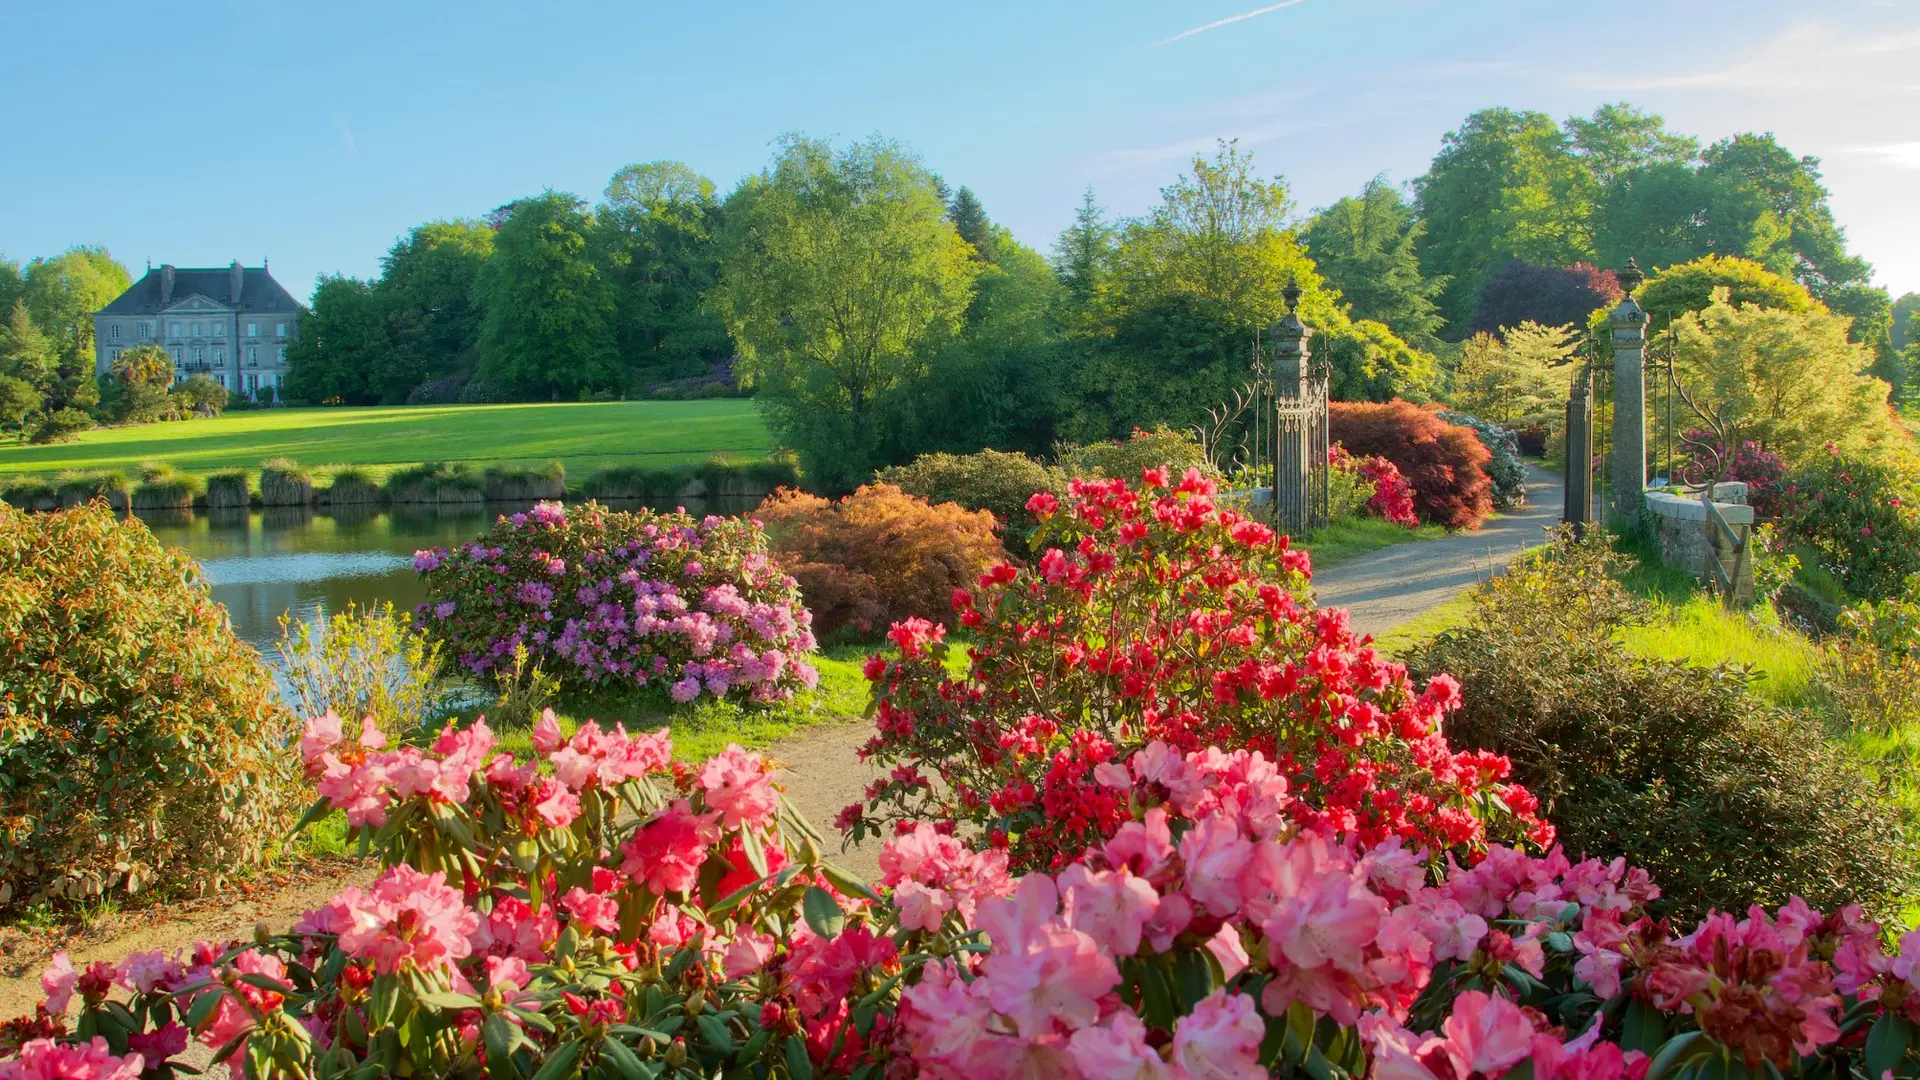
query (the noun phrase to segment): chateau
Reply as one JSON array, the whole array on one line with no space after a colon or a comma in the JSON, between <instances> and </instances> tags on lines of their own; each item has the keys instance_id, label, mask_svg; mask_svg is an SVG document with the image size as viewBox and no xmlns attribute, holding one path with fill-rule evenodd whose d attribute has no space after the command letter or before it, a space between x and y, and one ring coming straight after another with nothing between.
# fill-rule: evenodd
<instances>
[{"instance_id":1,"label":"chateau","mask_svg":"<svg viewBox=\"0 0 1920 1080\"><path fill-rule=\"evenodd\" d=\"M266 265L253 269L234 262L227 268L183 269L168 265L150 269L126 291L95 315L96 372L104 373L122 352L139 345L159 344L172 356L177 381L204 372L229 391L255 397L276 395L286 369L286 352L297 331L298 301L271 276Z\"/></svg>"}]
</instances>

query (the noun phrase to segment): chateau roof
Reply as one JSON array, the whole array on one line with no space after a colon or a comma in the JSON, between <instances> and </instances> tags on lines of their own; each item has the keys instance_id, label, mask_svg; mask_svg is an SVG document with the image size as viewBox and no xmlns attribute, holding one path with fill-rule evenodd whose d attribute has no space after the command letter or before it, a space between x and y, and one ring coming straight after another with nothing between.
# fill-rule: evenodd
<instances>
[{"instance_id":1,"label":"chateau roof","mask_svg":"<svg viewBox=\"0 0 1920 1080\"><path fill-rule=\"evenodd\" d=\"M158 313L196 294L238 310L296 312L302 306L264 267L242 267L242 287L240 297L232 297L232 268L153 268L98 313L105 314ZM161 301L163 276L170 269L174 276L170 299L163 305Z\"/></svg>"}]
</instances>

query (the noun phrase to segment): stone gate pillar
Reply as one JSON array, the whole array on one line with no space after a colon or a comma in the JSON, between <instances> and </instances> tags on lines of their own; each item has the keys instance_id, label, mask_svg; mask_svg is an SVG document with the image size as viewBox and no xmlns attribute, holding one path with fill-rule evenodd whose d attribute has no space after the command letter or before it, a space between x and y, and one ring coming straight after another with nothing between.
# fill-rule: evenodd
<instances>
[{"instance_id":1,"label":"stone gate pillar","mask_svg":"<svg viewBox=\"0 0 1920 1080\"><path fill-rule=\"evenodd\" d=\"M1296 283L1290 283L1282 293L1288 310L1269 331L1274 384L1275 426L1273 504L1276 525L1288 529L1306 528L1311 516L1310 485L1312 461L1308 424L1304 415L1309 379L1309 353L1307 345L1311 332L1296 314L1301 291Z\"/></svg>"},{"instance_id":2,"label":"stone gate pillar","mask_svg":"<svg viewBox=\"0 0 1920 1080\"><path fill-rule=\"evenodd\" d=\"M1614 489L1612 515L1628 525L1639 520L1643 509L1647 447L1645 407L1645 334L1648 316L1632 295L1644 277L1631 258L1625 268L1616 274L1625 295L1609 317L1614 360L1611 477Z\"/></svg>"}]
</instances>

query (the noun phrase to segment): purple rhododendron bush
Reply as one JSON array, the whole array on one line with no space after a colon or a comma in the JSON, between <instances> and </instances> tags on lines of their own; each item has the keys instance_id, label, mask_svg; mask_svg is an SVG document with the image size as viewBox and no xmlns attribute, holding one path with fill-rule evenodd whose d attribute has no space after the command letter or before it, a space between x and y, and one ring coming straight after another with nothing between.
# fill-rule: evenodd
<instances>
[{"instance_id":1,"label":"purple rhododendron bush","mask_svg":"<svg viewBox=\"0 0 1920 1080\"><path fill-rule=\"evenodd\" d=\"M818 675L802 655L816 648L810 619L793 578L781 572L770 558L764 532L755 520L611 510L594 503L570 508L544 502L530 511L499 518L492 530L461 547L418 551L414 565L427 585L427 598L415 611L417 627L444 646L462 669L484 677L510 667L517 646L564 683L579 686L633 685L665 688L676 702L689 702L705 694L765 705L814 685Z\"/></svg>"},{"instance_id":2,"label":"purple rhododendron bush","mask_svg":"<svg viewBox=\"0 0 1920 1080\"><path fill-rule=\"evenodd\" d=\"M1318 1080L1732 1080L1737 1077L1869 1080L1920 1075L1920 932L1897 938L1852 907L1822 913L1799 901L1678 926L1647 915L1659 884L1622 860L1573 858L1537 819L1509 845L1492 829L1528 817L1500 759L1455 754L1439 729L1449 688L1418 692L1332 623L1296 616L1288 602L1305 569L1278 538L1214 509L1203 477L1090 484L1073 493L1071 548L1050 548L1032 572L999 570L958 605L1006 672L1018 667L1012 624L1101 646L1085 622L1042 620L1045 598L1100 597L1100 575L1192 584L1257 630L1134 613L1178 659L1159 720L1138 721L1118 703L1095 751L1067 716L1055 731L1023 720L1017 696L1006 703L1020 758L1075 767L1057 789L1083 820L1053 830L946 807L930 821L895 816L881 825L880 881L866 885L822 860L820 839L783 801L769 761L735 746L697 766L672 762L670 736L585 725L566 738L550 713L533 728L528 759L502 752L483 719L422 746L395 744L371 723L325 715L306 722L297 754L320 797L307 818L338 810L381 870L282 931L79 969L56 955L37 1014L0 1025L0 1080L172 1077L195 1041L242 1076L532 1078L1219 1080L1279 1076ZM897 658L875 661L876 696L885 701L940 635L923 623L896 627ZM1279 702L1299 730L1261 735L1252 719ZM1290 686L1284 672L1297 645L1317 666ZM954 681L946 692L980 701L997 690ZM1431 804L1404 812L1403 778ZM1025 679L1044 685L1057 669L1030 663ZM1098 684L1081 680L1073 692L1102 704ZM1271 637L1270 671L1251 654ZM971 752L1012 749L975 736Z\"/></svg>"}]
</instances>

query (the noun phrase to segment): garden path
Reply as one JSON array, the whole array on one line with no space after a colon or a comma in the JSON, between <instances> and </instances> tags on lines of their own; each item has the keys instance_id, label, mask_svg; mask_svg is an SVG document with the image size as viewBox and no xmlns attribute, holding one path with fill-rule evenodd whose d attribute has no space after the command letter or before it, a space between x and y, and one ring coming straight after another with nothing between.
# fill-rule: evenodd
<instances>
[{"instance_id":1,"label":"garden path","mask_svg":"<svg viewBox=\"0 0 1920 1080\"><path fill-rule=\"evenodd\" d=\"M1318 604L1347 608L1355 631L1378 635L1422 615L1497 573L1519 552L1544 542L1545 529L1560 522L1563 484L1560 474L1529 465L1526 506L1488 521L1480 530L1452 534L1438 539L1397 545L1344 561L1315 574L1313 585Z\"/></svg>"},{"instance_id":2,"label":"garden path","mask_svg":"<svg viewBox=\"0 0 1920 1080\"><path fill-rule=\"evenodd\" d=\"M1446 602L1497 572L1518 553L1543 541L1544 529L1558 522L1562 511L1562 479L1557 473L1530 466L1527 506L1489 521L1482 529L1425 541L1400 544L1344 561L1315 576L1314 587L1320 605L1348 607L1355 630L1376 635L1410 620ZM864 787L882 772L859 761L855 752L872 735L872 725L860 723L817 727L772 745L766 753L784 764L788 798L830 839L837 836L830 823L841 808L861 798ZM877 878L877 843L837 854L837 863L869 879Z\"/></svg>"}]
</instances>

